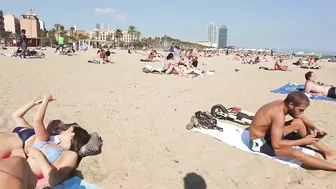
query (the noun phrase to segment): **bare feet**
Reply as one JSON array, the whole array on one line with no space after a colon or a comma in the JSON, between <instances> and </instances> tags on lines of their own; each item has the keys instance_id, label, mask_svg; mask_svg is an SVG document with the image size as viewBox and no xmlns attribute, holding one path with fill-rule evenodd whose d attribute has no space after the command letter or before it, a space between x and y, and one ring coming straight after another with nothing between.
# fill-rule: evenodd
<instances>
[{"instance_id":1,"label":"bare feet","mask_svg":"<svg viewBox=\"0 0 336 189\"><path fill-rule=\"evenodd\" d=\"M324 154L324 158L327 160L335 160L336 158L336 153L332 151Z\"/></svg>"}]
</instances>

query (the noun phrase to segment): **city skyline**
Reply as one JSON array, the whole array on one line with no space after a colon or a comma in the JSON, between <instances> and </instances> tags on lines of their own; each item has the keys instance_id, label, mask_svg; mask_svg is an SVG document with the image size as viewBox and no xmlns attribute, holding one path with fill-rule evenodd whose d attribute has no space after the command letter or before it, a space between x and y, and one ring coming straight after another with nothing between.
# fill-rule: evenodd
<instances>
[{"instance_id":1,"label":"city skyline","mask_svg":"<svg viewBox=\"0 0 336 189\"><path fill-rule=\"evenodd\" d=\"M290 1L286 0L279 2L270 2L265 0L261 0L252 4L246 0L242 2L230 1L223 1L215 0L216 5L211 10L211 14L207 14L203 6L194 3L192 9L185 9L185 7L190 7L190 2L186 1L180 2L176 0L171 0L171 3L177 3L180 5L173 10L167 9L163 9L153 0L147 0L152 5L149 11L142 11L148 8L148 3L143 3L132 1L132 7L128 3L122 1L114 2L113 6L106 0L102 0L100 4L108 5L103 8L98 6L95 2L84 0L79 11L74 14L74 10L78 10L78 4L74 2L68 2L66 7L62 3L51 6L44 6L43 1L35 0L33 9L45 23L47 29L52 28L55 23L59 23L63 25L67 28L76 25L78 29L87 30L93 29L96 23L109 23L111 28L127 29L129 25L133 25L145 36L162 36L166 35L186 41L196 41L204 38L204 26L210 22L221 23L225 24L230 30L230 35L228 39L228 44L239 47L254 48L300 49L315 51L330 52L336 52L336 47L332 41L336 27L333 23L333 19L336 15L332 7L336 7L336 2L331 1L327 3L320 4L317 10L315 6L315 1L308 0L303 3L300 1ZM31 8L31 3L23 1L18 7L7 1L3 1L1 8L5 14L13 14L20 18L21 13L25 13ZM56 9L62 10L63 14L51 14ZM174 14L184 10L185 16L181 17L176 14ZM174 29L168 23L173 20L174 24ZM197 14L201 12L206 14Z\"/></svg>"},{"instance_id":2,"label":"city skyline","mask_svg":"<svg viewBox=\"0 0 336 189\"><path fill-rule=\"evenodd\" d=\"M224 48L228 46L227 42L228 38L228 28L224 25L223 25L219 27L218 36L218 48Z\"/></svg>"},{"instance_id":3,"label":"city skyline","mask_svg":"<svg viewBox=\"0 0 336 189\"><path fill-rule=\"evenodd\" d=\"M212 47L215 44L217 44L217 25L213 22L212 22L208 24L207 29L207 41L209 41Z\"/></svg>"}]
</instances>

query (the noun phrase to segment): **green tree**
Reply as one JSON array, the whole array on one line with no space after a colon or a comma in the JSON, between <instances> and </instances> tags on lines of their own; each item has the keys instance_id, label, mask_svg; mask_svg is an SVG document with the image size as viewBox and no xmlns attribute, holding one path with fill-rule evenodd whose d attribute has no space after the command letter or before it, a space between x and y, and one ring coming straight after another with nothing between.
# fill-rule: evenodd
<instances>
[{"instance_id":1,"label":"green tree","mask_svg":"<svg viewBox=\"0 0 336 189\"><path fill-rule=\"evenodd\" d=\"M117 39L118 47L120 44L120 40L123 36L123 34L122 30L118 29L115 31L115 38Z\"/></svg>"},{"instance_id":2,"label":"green tree","mask_svg":"<svg viewBox=\"0 0 336 189\"><path fill-rule=\"evenodd\" d=\"M61 27L61 25L59 24L54 24L54 27L57 32L59 32Z\"/></svg>"},{"instance_id":3,"label":"green tree","mask_svg":"<svg viewBox=\"0 0 336 189\"><path fill-rule=\"evenodd\" d=\"M87 35L79 34L78 37L79 40L87 40L91 38Z\"/></svg>"},{"instance_id":4,"label":"green tree","mask_svg":"<svg viewBox=\"0 0 336 189\"><path fill-rule=\"evenodd\" d=\"M131 40L130 41L133 46L133 39L137 32L135 26L131 25L130 27L129 25L128 32L129 36L130 34Z\"/></svg>"},{"instance_id":5,"label":"green tree","mask_svg":"<svg viewBox=\"0 0 336 189\"><path fill-rule=\"evenodd\" d=\"M55 41L56 43L56 38L57 30L54 28L53 28L47 32L49 41L50 41L50 45L54 44Z\"/></svg>"},{"instance_id":6,"label":"green tree","mask_svg":"<svg viewBox=\"0 0 336 189\"><path fill-rule=\"evenodd\" d=\"M135 34L136 38L136 41L140 41L140 37L141 33L140 31L136 31L136 36Z\"/></svg>"},{"instance_id":7,"label":"green tree","mask_svg":"<svg viewBox=\"0 0 336 189\"><path fill-rule=\"evenodd\" d=\"M74 27L70 27L70 36L73 37L74 36L74 32L75 28Z\"/></svg>"},{"instance_id":8,"label":"green tree","mask_svg":"<svg viewBox=\"0 0 336 189\"><path fill-rule=\"evenodd\" d=\"M99 35L100 31L96 30L98 31L95 31L95 36L98 41L99 39Z\"/></svg>"}]
</instances>

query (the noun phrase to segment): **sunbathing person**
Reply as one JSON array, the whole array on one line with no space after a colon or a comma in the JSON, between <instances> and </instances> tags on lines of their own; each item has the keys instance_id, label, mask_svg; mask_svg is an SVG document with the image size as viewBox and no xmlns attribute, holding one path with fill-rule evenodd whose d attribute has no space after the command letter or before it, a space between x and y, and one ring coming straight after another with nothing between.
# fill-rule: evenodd
<instances>
[{"instance_id":1,"label":"sunbathing person","mask_svg":"<svg viewBox=\"0 0 336 189\"><path fill-rule=\"evenodd\" d=\"M189 60L190 64L189 62L188 67L192 67L191 66L195 68L197 68L198 64L198 54L196 49L194 47L192 50L191 48L189 55L187 56Z\"/></svg>"},{"instance_id":2,"label":"sunbathing person","mask_svg":"<svg viewBox=\"0 0 336 189\"><path fill-rule=\"evenodd\" d=\"M12 117L16 125L12 133L6 133L0 134L0 144L1 142L0 151L0 159L2 159L10 156L12 151L15 149L20 149L24 148L31 147L36 138L35 133L33 126L28 123L25 119L24 116L30 109L39 104L42 103L42 99L43 98L39 97L34 99L13 113ZM53 120L49 122L45 122L44 126L45 125L50 135L58 135L65 127L63 123L59 120ZM57 137L52 137L52 140L57 140Z\"/></svg>"},{"instance_id":3,"label":"sunbathing person","mask_svg":"<svg viewBox=\"0 0 336 189\"><path fill-rule=\"evenodd\" d=\"M253 119L249 129L250 139L250 147L252 151L264 153L271 156L287 157L295 159L303 163L303 164L314 168L326 170L336 171L336 165L320 158L308 155L293 147L295 146L312 145L322 152L324 159L329 160L336 159L336 155L333 151L319 141L327 134L325 130L316 126L307 118L303 114L307 107L309 106L310 102L307 96L302 92L298 91L294 91L287 96L285 100L279 100L271 102L263 106L258 110ZM299 134L301 138L296 140L287 140L286 136L296 131ZM295 119L285 122L286 115L289 115Z\"/></svg>"},{"instance_id":4,"label":"sunbathing person","mask_svg":"<svg viewBox=\"0 0 336 189\"><path fill-rule=\"evenodd\" d=\"M145 62L155 62L160 61L160 57L157 52L156 50L152 50L147 59L140 59L140 61Z\"/></svg>"},{"instance_id":5,"label":"sunbathing person","mask_svg":"<svg viewBox=\"0 0 336 189\"><path fill-rule=\"evenodd\" d=\"M178 64L179 60L175 60L174 57L173 53L169 53L167 57L166 56L167 62L165 64L165 69L164 73L168 74L172 74L183 75L183 71L178 67Z\"/></svg>"},{"instance_id":6,"label":"sunbathing person","mask_svg":"<svg viewBox=\"0 0 336 189\"><path fill-rule=\"evenodd\" d=\"M82 158L78 154L81 148L89 141L91 136L87 131L82 128L78 126L71 126L65 130L60 133L59 138L59 143L57 144L50 142L50 136L45 128L44 121L44 117L47 107L48 103L53 99L51 95L44 95L43 100L34 118L33 122L33 126L36 134L36 138L32 147L26 149L25 151L28 158L27 160L32 170L38 178L44 177L48 182L49 186L54 186L66 180L69 176L69 174L77 168Z\"/></svg>"},{"instance_id":7,"label":"sunbathing person","mask_svg":"<svg viewBox=\"0 0 336 189\"><path fill-rule=\"evenodd\" d=\"M102 49L99 52L98 50L97 57L97 58L92 59L94 60L88 60L88 63L101 64L106 64L110 63L114 64L115 63L110 60L109 59L110 53L111 55L110 51L106 50L108 51L106 51Z\"/></svg>"},{"instance_id":8,"label":"sunbathing person","mask_svg":"<svg viewBox=\"0 0 336 189\"><path fill-rule=\"evenodd\" d=\"M329 57L327 61L330 62L336 62L336 56L332 57Z\"/></svg>"},{"instance_id":9,"label":"sunbathing person","mask_svg":"<svg viewBox=\"0 0 336 189\"><path fill-rule=\"evenodd\" d=\"M20 157L10 157L12 158L5 159L0 161L0 188L5 189L35 189L37 182L37 177L32 171L28 163L24 158Z\"/></svg>"},{"instance_id":10,"label":"sunbathing person","mask_svg":"<svg viewBox=\"0 0 336 189\"><path fill-rule=\"evenodd\" d=\"M306 83L305 81L305 93L311 94L313 95L324 96L336 99L336 89L334 86L330 85L326 85L322 83L314 81L316 80L316 78L315 74L311 71L310 71L305 74Z\"/></svg>"},{"instance_id":11,"label":"sunbathing person","mask_svg":"<svg viewBox=\"0 0 336 189\"><path fill-rule=\"evenodd\" d=\"M292 71L290 70L289 70L288 66L282 65L281 65L283 61L283 59L281 58L279 58L275 61L274 70L287 71Z\"/></svg>"}]
</instances>

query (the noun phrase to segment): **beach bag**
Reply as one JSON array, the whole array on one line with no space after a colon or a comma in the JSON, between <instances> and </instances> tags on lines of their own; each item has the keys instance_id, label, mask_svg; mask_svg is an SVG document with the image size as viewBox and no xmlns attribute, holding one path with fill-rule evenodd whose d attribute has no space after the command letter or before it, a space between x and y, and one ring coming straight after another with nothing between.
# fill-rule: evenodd
<instances>
[{"instance_id":1,"label":"beach bag","mask_svg":"<svg viewBox=\"0 0 336 189\"><path fill-rule=\"evenodd\" d=\"M97 155L101 153L102 149L103 140L102 139L98 134L98 133L95 132L90 134L91 136L87 144L86 144L79 150L78 155L82 157Z\"/></svg>"},{"instance_id":2,"label":"beach bag","mask_svg":"<svg viewBox=\"0 0 336 189\"><path fill-rule=\"evenodd\" d=\"M205 112L199 111L198 110L195 114L195 116L197 120L199 125L198 126L198 127L202 127L206 129L220 129L217 126L217 121L215 117L211 114L209 112L203 111Z\"/></svg>"}]
</instances>

